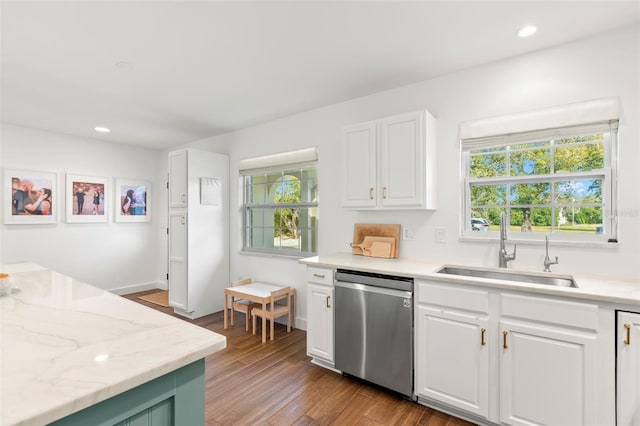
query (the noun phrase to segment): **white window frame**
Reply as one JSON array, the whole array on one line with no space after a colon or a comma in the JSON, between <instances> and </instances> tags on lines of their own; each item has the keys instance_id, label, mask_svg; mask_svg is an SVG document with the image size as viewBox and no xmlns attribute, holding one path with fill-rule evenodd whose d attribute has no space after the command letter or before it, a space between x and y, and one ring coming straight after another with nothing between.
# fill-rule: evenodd
<instances>
[{"instance_id":1,"label":"white window frame","mask_svg":"<svg viewBox=\"0 0 640 426\"><path fill-rule=\"evenodd\" d=\"M318 217L318 200L316 196L312 201L286 204L269 203L269 202L251 204L249 200L250 194L248 187L249 179L253 176L283 172L297 169L314 168L316 172L316 182L315 191L317 195L317 147L274 154L241 160L239 165L240 181L242 188L242 236L243 240L241 252L247 253L299 258L317 255ZM314 250L297 249L278 247L253 247L247 230L251 227L249 223L249 213L252 208L264 209L295 208L306 209L316 217L311 229L316 241Z\"/></svg>"},{"instance_id":2,"label":"white window frame","mask_svg":"<svg viewBox=\"0 0 640 426\"><path fill-rule=\"evenodd\" d=\"M471 186L480 183L488 185L505 184L507 188L505 204L494 208L505 208L508 216L512 208L528 207L523 205L512 207L509 195L509 183L531 183L546 182L553 183L559 181L590 179L602 179L603 234L575 234L553 233L551 239L569 244L608 243L617 242L618 237L617 216L617 152L618 104L616 100L609 98L550 109L533 113L479 120L462 124L460 131L461 184L462 188L460 235L462 239L475 240L486 240L498 238L498 231L474 232L471 227ZM487 178L470 178L471 152L486 148L507 147L512 145L584 135L591 132L608 133L603 142L605 163L603 169L569 173L552 173L544 175L502 176ZM514 232L509 235L510 240L531 241L542 241L544 234L537 232ZM566 207L564 203L556 203L553 198L549 204L531 206L538 207L551 207L552 218L555 218L555 208ZM558 123L569 123L567 126L551 128L535 128L545 122ZM599 121L585 123L580 121L586 117L590 120L599 119Z\"/></svg>"}]
</instances>

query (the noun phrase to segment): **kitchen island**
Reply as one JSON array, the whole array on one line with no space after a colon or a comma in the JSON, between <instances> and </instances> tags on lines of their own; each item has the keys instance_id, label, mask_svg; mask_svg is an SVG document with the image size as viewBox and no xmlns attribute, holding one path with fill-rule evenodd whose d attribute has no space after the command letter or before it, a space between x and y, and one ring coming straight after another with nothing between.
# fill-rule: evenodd
<instances>
[{"instance_id":1,"label":"kitchen island","mask_svg":"<svg viewBox=\"0 0 640 426\"><path fill-rule=\"evenodd\" d=\"M146 307L64 275L30 263L2 265L0 271L10 274L13 287L11 294L0 298L0 424L4 426L25 425L118 424L132 418L148 418L147 424L202 424L204 416L204 357L226 347L226 337Z\"/></svg>"}]
</instances>

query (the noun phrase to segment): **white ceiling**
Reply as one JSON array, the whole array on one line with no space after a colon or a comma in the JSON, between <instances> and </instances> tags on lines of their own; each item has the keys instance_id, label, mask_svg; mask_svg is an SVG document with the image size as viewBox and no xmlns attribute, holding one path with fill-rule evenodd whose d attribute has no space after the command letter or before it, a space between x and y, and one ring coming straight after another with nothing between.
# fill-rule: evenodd
<instances>
[{"instance_id":1,"label":"white ceiling","mask_svg":"<svg viewBox=\"0 0 640 426\"><path fill-rule=\"evenodd\" d=\"M308 110L432 78L444 74L582 38L640 21L639 0L615 1L388 1L294 1L288 2L254 1L11 1L0 2L1 36L1 122L144 147L163 148L220 134ZM538 33L529 39L517 39L514 32L529 22L538 25ZM113 130L110 134L95 133L94 126L107 126ZM117 62L126 62L129 66L117 67Z\"/></svg>"}]
</instances>

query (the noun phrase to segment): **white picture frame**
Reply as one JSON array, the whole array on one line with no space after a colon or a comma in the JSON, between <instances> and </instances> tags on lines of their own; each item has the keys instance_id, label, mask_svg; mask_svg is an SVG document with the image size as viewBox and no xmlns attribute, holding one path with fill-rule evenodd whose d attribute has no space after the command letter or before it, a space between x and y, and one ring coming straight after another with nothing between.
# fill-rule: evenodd
<instances>
[{"instance_id":1,"label":"white picture frame","mask_svg":"<svg viewBox=\"0 0 640 426\"><path fill-rule=\"evenodd\" d=\"M109 178L83 175L66 174L66 223L106 223L109 219L109 215L110 197L106 194L109 194Z\"/></svg>"},{"instance_id":2,"label":"white picture frame","mask_svg":"<svg viewBox=\"0 0 640 426\"><path fill-rule=\"evenodd\" d=\"M9 225L18 224L55 224L57 220L57 206L62 198L57 191L58 174L54 172L35 171L31 170L9 169L5 168L3 177L4 181L4 205L3 209L4 223Z\"/></svg>"},{"instance_id":3,"label":"white picture frame","mask_svg":"<svg viewBox=\"0 0 640 426\"><path fill-rule=\"evenodd\" d=\"M114 197L115 222L151 222L151 202L152 188L150 182L142 179L128 179L116 178Z\"/></svg>"}]
</instances>

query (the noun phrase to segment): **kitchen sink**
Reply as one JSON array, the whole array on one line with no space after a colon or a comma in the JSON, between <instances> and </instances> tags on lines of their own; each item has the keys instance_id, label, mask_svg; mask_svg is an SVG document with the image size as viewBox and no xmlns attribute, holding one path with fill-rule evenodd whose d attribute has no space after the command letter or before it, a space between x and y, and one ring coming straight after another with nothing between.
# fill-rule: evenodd
<instances>
[{"instance_id":1,"label":"kitchen sink","mask_svg":"<svg viewBox=\"0 0 640 426\"><path fill-rule=\"evenodd\" d=\"M488 269L458 266L451 266L447 265L437 271L437 273L449 275L464 276L468 277L514 281L525 283L548 285L564 287L578 287L573 277L567 275L563 275L518 271Z\"/></svg>"}]
</instances>

